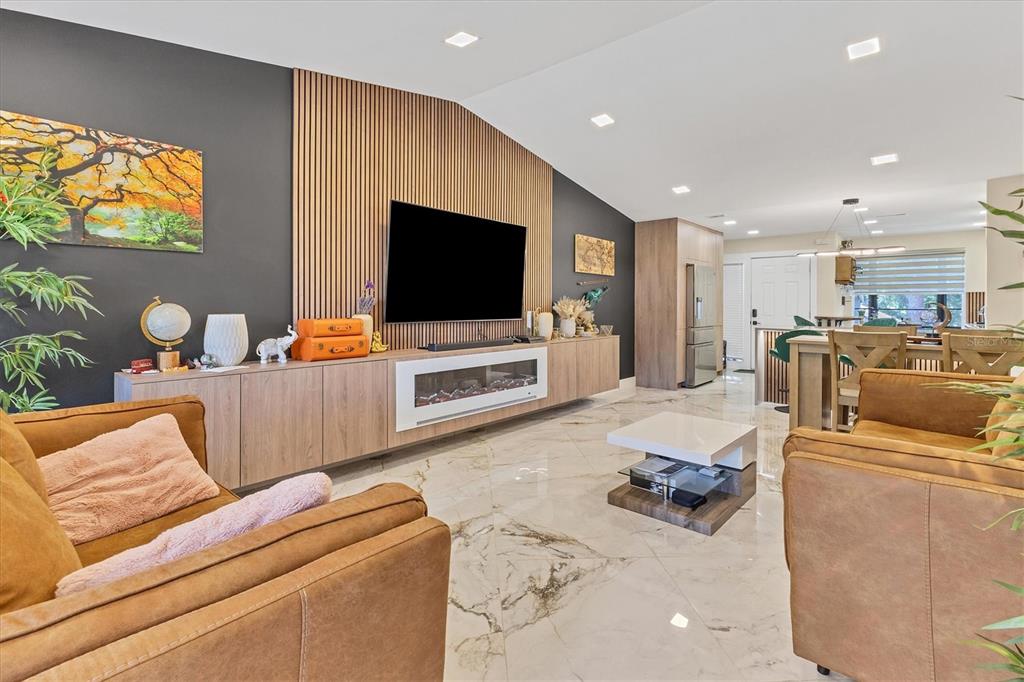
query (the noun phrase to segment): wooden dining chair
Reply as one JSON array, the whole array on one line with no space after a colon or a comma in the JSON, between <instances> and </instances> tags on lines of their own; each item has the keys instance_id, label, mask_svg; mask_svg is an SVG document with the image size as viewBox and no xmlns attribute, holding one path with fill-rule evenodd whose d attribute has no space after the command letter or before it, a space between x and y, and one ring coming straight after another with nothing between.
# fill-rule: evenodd
<instances>
[{"instance_id":1,"label":"wooden dining chair","mask_svg":"<svg viewBox=\"0 0 1024 682\"><path fill-rule=\"evenodd\" d=\"M906 367L907 333L903 331L851 331L829 330L828 335L830 351L831 381L832 431L849 430L849 413L858 405L859 391L859 375L862 370L883 367L891 369L902 369ZM853 368L846 377L841 376L841 356L846 357Z\"/></svg>"},{"instance_id":2,"label":"wooden dining chair","mask_svg":"<svg viewBox=\"0 0 1024 682\"><path fill-rule=\"evenodd\" d=\"M1024 363L1024 339L1012 336L1000 330L974 330L955 333L947 332L942 334L943 367L945 372L972 373L1007 376L1013 366Z\"/></svg>"}]
</instances>

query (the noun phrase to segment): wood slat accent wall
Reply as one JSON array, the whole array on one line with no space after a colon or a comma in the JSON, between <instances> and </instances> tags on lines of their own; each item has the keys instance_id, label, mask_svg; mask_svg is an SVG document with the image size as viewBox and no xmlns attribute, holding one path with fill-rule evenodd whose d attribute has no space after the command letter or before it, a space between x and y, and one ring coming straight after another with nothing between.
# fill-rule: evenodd
<instances>
[{"instance_id":1,"label":"wood slat accent wall","mask_svg":"<svg viewBox=\"0 0 1024 682\"><path fill-rule=\"evenodd\" d=\"M964 322L968 323L977 324L980 322L980 310L985 304L985 291L967 291L966 296L964 315Z\"/></svg>"},{"instance_id":2,"label":"wood slat accent wall","mask_svg":"<svg viewBox=\"0 0 1024 682\"><path fill-rule=\"evenodd\" d=\"M388 215L391 199L527 226L525 309L551 308L552 167L460 105L441 99L299 69L293 71L293 313L295 317L335 317L352 315L366 278L377 283L379 296L373 313L376 329L382 324ZM383 339L398 350L432 342L476 339L480 322L383 325ZM487 336L523 333L522 320L483 323ZM467 281L466 286L487 286L487 282ZM438 263L438 267L458 267L453 263Z\"/></svg>"},{"instance_id":3,"label":"wood slat accent wall","mask_svg":"<svg viewBox=\"0 0 1024 682\"><path fill-rule=\"evenodd\" d=\"M763 357L757 359L763 363L764 371L764 394L761 399L766 402L781 404L788 404L788 394L785 389L788 389L788 364L777 359L769 353L770 349L774 348L777 337L786 332L779 330L765 330L761 332L764 338Z\"/></svg>"}]
</instances>

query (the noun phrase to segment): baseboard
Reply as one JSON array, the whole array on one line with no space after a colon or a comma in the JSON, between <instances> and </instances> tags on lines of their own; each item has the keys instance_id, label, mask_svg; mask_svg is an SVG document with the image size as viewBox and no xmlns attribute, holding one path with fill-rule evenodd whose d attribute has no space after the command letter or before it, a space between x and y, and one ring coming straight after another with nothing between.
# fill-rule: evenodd
<instances>
[{"instance_id":1,"label":"baseboard","mask_svg":"<svg viewBox=\"0 0 1024 682\"><path fill-rule=\"evenodd\" d=\"M626 378L620 379L619 384L619 390L636 390L636 376Z\"/></svg>"}]
</instances>

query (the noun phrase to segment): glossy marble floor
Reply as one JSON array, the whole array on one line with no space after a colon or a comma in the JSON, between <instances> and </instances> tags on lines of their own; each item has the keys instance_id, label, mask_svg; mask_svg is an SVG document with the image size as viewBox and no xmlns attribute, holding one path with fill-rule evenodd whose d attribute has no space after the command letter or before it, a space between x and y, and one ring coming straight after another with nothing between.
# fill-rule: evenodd
<instances>
[{"instance_id":1,"label":"glossy marble floor","mask_svg":"<svg viewBox=\"0 0 1024 682\"><path fill-rule=\"evenodd\" d=\"M336 496L353 494L381 481L400 481L423 492L431 514L451 525L453 536L446 673L448 679L550 680L554 679L819 680L814 665L791 654L787 573L784 559L780 483L782 445L788 418L766 406L753 406L753 375L732 374L692 391L621 390L530 417L417 447L333 471ZM606 492L623 481L617 470L638 460L639 453L606 444L606 432L666 409L758 425L759 431L759 493L711 538L606 504Z\"/></svg>"}]
</instances>

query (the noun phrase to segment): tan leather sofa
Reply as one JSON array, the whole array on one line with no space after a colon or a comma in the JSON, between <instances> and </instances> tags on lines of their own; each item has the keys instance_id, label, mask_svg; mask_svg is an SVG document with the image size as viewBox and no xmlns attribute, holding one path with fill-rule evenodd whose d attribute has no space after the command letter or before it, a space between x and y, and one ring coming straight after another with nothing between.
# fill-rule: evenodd
<instances>
[{"instance_id":1,"label":"tan leather sofa","mask_svg":"<svg viewBox=\"0 0 1024 682\"><path fill-rule=\"evenodd\" d=\"M443 674L450 543L449 528L426 515L426 505L417 493L404 485L386 484L295 515L183 559L95 589L38 603L0 616L0 679L7 681L37 675L39 679L212 680L229 679L262 680L439 680ZM158 413L173 413L198 462L205 467L204 407L196 397L100 405L13 417L38 458ZM84 565L151 540L161 531L238 499L223 488L220 496L134 528L76 547Z\"/></svg>"},{"instance_id":2,"label":"tan leather sofa","mask_svg":"<svg viewBox=\"0 0 1024 682\"><path fill-rule=\"evenodd\" d=\"M799 428L790 433L784 445L785 468L783 477L786 553L791 575L791 604L794 652L799 656L859 680L994 680L1007 676L979 666L999 660L992 652L965 644L982 626L1022 613L1024 599L993 583L993 579L1024 585L1024 536L1004 523L987 531L982 529L1011 510L1024 507L1024 461L996 459L985 451L965 452L982 441L976 437L995 401L935 386L947 380L965 380L965 375L889 370L867 370L861 374L859 420L850 434ZM1022 633L1015 630L992 633L1001 641ZM988 381L1008 381L1007 377L970 377Z\"/></svg>"}]
</instances>

